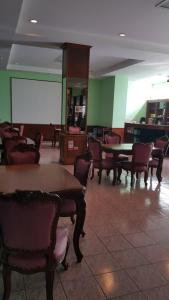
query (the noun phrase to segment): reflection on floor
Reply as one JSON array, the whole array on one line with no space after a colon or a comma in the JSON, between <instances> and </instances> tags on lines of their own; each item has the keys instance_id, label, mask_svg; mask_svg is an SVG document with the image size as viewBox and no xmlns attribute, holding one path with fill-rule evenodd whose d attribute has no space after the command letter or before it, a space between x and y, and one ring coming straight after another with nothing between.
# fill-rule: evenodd
<instances>
[{"instance_id":1,"label":"reflection on floor","mask_svg":"<svg viewBox=\"0 0 169 300\"><path fill-rule=\"evenodd\" d=\"M125 171L122 177L122 184L115 186L111 186L112 176L108 177L103 173L102 185L98 185L97 180L97 173L95 173L95 178L89 182L86 198L87 208L87 213L85 225L86 237L81 239L81 248L84 255L84 258L81 264L76 264L74 253L71 245L68 258L69 264L69 269L65 272L60 269L56 273L54 291L54 299L63 300L97 300L112 299L131 300L135 299L139 300L148 299L153 300L160 299L162 300L169 299L169 176L169 159L166 158L164 163L163 172L163 181L159 186L155 174L151 181L149 177L147 189L145 188L142 177L135 185L133 189L130 188L130 175L126 176ZM13 272L13 277L12 292L10 300L46 300L44 274L39 274L31 276L23 276ZM59 152L57 148L53 149L46 144L41 150L41 163L58 162L59 156ZM69 219L62 219L59 221L67 225L72 233L73 226ZM2 276L0 278L0 295L3 293ZM72 172L72 166L68 166L68 170Z\"/></svg>"}]
</instances>

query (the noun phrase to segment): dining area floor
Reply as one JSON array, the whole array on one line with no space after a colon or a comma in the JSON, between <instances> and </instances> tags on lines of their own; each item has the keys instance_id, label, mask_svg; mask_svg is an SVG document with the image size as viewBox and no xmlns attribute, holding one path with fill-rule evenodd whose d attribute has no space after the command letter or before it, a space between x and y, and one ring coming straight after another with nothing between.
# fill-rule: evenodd
<instances>
[{"instance_id":1,"label":"dining area floor","mask_svg":"<svg viewBox=\"0 0 169 300\"><path fill-rule=\"evenodd\" d=\"M71 239L68 257L69 268L65 272L60 265L55 272L54 293L54 299L63 300L103 300L107 299L122 300L142 300L146 299L153 300L162 300L169 299L169 158L165 158L164 161L162 174L163 180L159 185L155 173L151 180L149 176L147 188L145 187L143 177L135 182L133 188L130 187L130 175L123 171L121 178L121 184L112 185L112 173L108 176L103 171L102 181L99 186L96 170L93 180L89 180L85 198L87 211L84 229L86 236L80 238L80 247L84 256L81 263L77 263ZM12 271L12 291L10 300L46 300L45 287L45 276L43 272L35 275L22 275ZM57 164L59 160L59 148L53 148L48 144L43 144L40 150L41 156L40 163L53 163ZM71 235L73 234L73 225L69 218L60 218L59 223L68 227ZM0 300L2 297L3 288L2 277L2 270L0 266ZM71 172L73 172L73 166L63 166Z\"/></svg>"}]
</instances>

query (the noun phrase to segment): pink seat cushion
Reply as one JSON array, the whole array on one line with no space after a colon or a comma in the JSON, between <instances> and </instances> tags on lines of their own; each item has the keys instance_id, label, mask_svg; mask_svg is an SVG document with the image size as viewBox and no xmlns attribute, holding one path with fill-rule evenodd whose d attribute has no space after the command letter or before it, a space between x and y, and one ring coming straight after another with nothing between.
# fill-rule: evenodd
<instances>
[{"instance_id":1,"label":"pink seat cushion","mask_svg":"<svg viewBox=\"0 0 169 300\"><path fill-rule=\"evenodd\" d=\"M57 262L60 263L62 262L65 256L66 251L67 247L68 239L68 229L65 227L59 227L57 228L56 237L56 243L54 251L54 256Z\"/></svg>"},{"instance_id":2,"label":"pink seat cushion","mask_svg":"<svg viewBox=\"0 0 169 300\"><path fill-rule=\"evenodd\" d=\"M68 199L64 200L61 206L60 212L60 216L69 216L76 213L76 204L74 200L72 199Z\"/></svg>"}]
</instances>

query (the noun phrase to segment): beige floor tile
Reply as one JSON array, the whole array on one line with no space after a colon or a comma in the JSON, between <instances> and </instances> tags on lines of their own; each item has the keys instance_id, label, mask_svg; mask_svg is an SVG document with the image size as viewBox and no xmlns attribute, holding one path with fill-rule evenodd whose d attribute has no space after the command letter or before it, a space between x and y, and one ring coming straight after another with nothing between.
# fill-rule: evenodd
<instances>
[{"instance_id":1,"label":"beige floor tile","mask_svg":"<svg viewBox=\"0 0 169 300\"><path fill-rule=\"evenodd\" d=\"M140 266L135 268L127 269L127 271L130 276L140 289L143 290L149 289L162 286L163 285L167 284L167 281L153 265L147 265L143 266Z\"/></svg>"},{"instance_id":2,"label":"beige floor tile","mask_svg":"<svg viewBox=\"0 0 169 300\"><path fill-rule=\"evenodd\" d=\"M119 264L116 259L115 259L108 253L104 253L106 254L100 254L93 256L87 256L85 259L88 265L94 274L100 274L107 273L113 271L118 270L121 268Z\"/></svg>"},{"instance_id":3,"label":"beige floor tile","mask_svg":"<svg viewBox=\"0 0 169 300\"><path fill-rule=\"evenodd\" d=\"M13 292L15 291L11 292L10 296L10 300L27 300L26 296L25 291L23 291ZM1 296L2 296L0 291L0 298L1 300ZM33 300L32 298L31 300Z\"/></svg>"},{"instance_id":4,"label":"beige floor tile","mask_svg":"<svg viewBox=\"0 0 169 300\"><path fill-rule=\"evenodd\" d=\"M111 298L114 300L148 300L147 296L140 292L136 293L130 294L120 297Z\"/></svg>"},{"instance_id":5,"label":"beige floor tile","mask_svg":"<svg viewBox=\"0 0 169 300\"><path fill-rule=\"evenodd\" d=\"M91 239L87 239L87 241L84 237L84 239L81 239L80 246L81 250L84 255L85 256L90 255L94 255L107 252L107 251L103 243L96 237L96 238Z\"/></svg>"},{"instance_id":6,"label":"beige floor tile","mask_svg":"<svg viewBox=\"0 0 169 300\"><path fill-rule=\"evenodd\" d=\"M169 259L169 254L166 249L165 250L162 246L155 244L157 245L152 245L144 247L141 247L137 249L139 253L143 255L149 262L154 263L160 261Z\"/></svg>"},{"instance_id":7,"label":"beige floor tile","mask_svg":"<svg viewBox=\"0 0 169 300\"><path fill-rule=\"evenodd\" d=\"M83 280L75 280L63 281L63 287L65 291L66 295L68 299L69 300L105 300L106 298L103 293L101 289L93 277L86 277L88 278L83 278Z\"/></svg>"},{"instance_id":8,"label":"beige floor tile","mask_svg":"<svg viewBox=\"0 0 169 300\"><path fill-rule=\"evenodd\" d=\"M129 277L126 272L122 270L119 271L113 272L100 275L97 275L96 278L104 292L108 298L109 299L127 294L136 292L138 290L136 285L134 283Z\"/></svg>"},{"instance_id":9,"label":"beige floor tile","mask_svg":"<svg viewBox=\"0 0 169 300\"><path fill-rule=\"evenodd\" d=\"M169 281L169 260L164 260L166 261L162 261L154 264L154 265L160 272L167 281Z\"/></svg>"},{"instance_id":10,"label":"beige floor tile","mask_svg":"<svg viewBox=\"0 0 169 300\"><path fill-rule=\"evenodd\" d=\"M169 285L165 286L159 288L156 288L152 290L148 291L145 292L145 294L148 298L148 300L168 300L169 298Z\"/></svg>"},{"instance_id":11,"label":"beige floor tile","mask_svg":"<svg viewBox=\"0 0 169 300\"><path fill-rule=\"evenodd\" d=\"M148 263L147 259L145 258L141 255L139 253L136 249L129 249L120 251L112 252L112 256L117 260L122 268L136 267L137 266L144 265Z\"/></svg>"},{"instance_id":12,"label":"beige floor tile","mask_svg":"<svg viewBox=\"0 0 169 300\"><path fill-rule=\"evenodd\" d=\"M125 237L134 247L138 247L154 244L155 242L148 236L143 232L138 233L125 235Z\"/></svg>"},{"instance_id":13,"label":"beige floor tile","mask_svg":"<svg viewBox=\"0 0 169 300\"><path fill-rule=\"evenodd\" d=\"M132 246L122 235L118 234L114 235L113 236L104 238L103 242L108 250L111 251L115 251L127 249L132 248Z\"/></svg>"},{"instance_id":14,"label":"beige floor tile","mask_svg":"<svg viewBox=\"0 0 169 300\"><path fill-rule=\"evenodd\" d=\"M69 264L69 267L67 271L62 270L59 274L61 281L68 280L78 280L82 279L86 277L90 277L92 274L88 266L85 261L84 259L81 263L71 262L73 263Z\"/></svg>"}]
</instances>

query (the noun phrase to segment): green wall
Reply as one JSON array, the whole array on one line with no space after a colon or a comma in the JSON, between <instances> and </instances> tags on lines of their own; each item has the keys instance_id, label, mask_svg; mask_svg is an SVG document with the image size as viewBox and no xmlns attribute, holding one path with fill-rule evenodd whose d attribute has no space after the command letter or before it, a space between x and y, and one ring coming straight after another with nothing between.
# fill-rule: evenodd
<instances>
[{"instance_id":1,"label":"green wall","mask_svg":"<svg viewBox=\"0 0 169 300\"><path fill-rule=\"evenodd\" d=\"M103 126L107 126L112 127L113 105L114 107L114 94L115 76L111 77L100 80L101 82L101 99L100 114L99 118L100 120L99 125Z\"/></svg>"},{"instance_id":2,"label":"green wall","mask_svg":"<svg viewBox=\"0 0 169 300\"><path fill-rule=\"evenodd\" d=\"M88 103L87 124L90 125L99 125L99 120L100 122L99 116L100 116L101 90L101 84L100 80L95 79L91 79L89 80L88 89Z\"/></svg>"},{"instance_id":3,"label":"green wall","mask_svg":"<svg viewBox=\"0 0 169 300\"><path fill-rule=\"evenodd\" d=\"M11 121L11 104L10 85L10 77L20 78L33 79L37 80L54 81L60 82L63 80L62 79L61 75L57 75L41 73L30 72L16 71L0 71L0 122L7 121Z\"/></svg>"},{"instance_id":4,"label":"green wall","mask_svg":"<svg viewBox=\"0 0 169 300\"><path fill-rule=\"evenodd\" d=\"M126 96L127 82L127 78L115 77L111 77L100 79L90 79L88 87L88 110L87 125L95 125L115 127L123 127L125 118L124 116ZM11 121L11 107L10 84L10 77L32 79L38 80L53 81L61 82L62 80L61 75L48 74L31 72L15 71L0 71L0 122L7 121Z\"/></svg>"},{"instance_id":5,"label":"green wall","mask_svg":"<svg viewBox=\"0 0 169 300\"><path fill-rule=\"evenodd\" d=\"M124 123L126 111L127 98L128 82L128 78L125 76L117 75L115 78L114 100L113 114L112 123L112 128L122 128L124 127Z\"/></svg>"}]
</instances>

